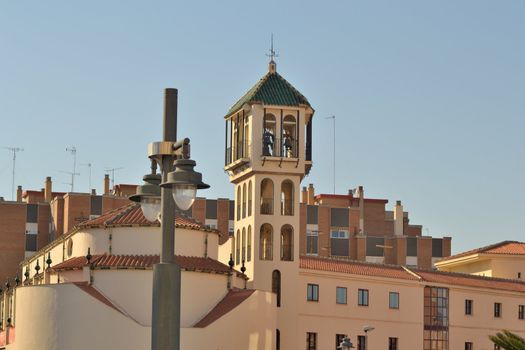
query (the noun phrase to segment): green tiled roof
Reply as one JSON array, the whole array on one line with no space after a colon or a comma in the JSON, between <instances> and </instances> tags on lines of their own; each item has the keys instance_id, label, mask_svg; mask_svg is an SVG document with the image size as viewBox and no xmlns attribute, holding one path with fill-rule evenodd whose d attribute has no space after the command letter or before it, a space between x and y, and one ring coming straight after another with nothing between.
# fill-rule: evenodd
<instances>
[{"instance_id":1,"label":"green tiled roof","mask_svg":"<svg viewBox=\"0 0 525 350\"><path fill-rule=\"evenodd\" d=\"M228 115L242 108L245 103L256 102L268 105L293 106L305 105L310 106L308 100L296 89L280 75L276 72L269 72L231 107L227 114Z\"/></svg>"}]
</instances>

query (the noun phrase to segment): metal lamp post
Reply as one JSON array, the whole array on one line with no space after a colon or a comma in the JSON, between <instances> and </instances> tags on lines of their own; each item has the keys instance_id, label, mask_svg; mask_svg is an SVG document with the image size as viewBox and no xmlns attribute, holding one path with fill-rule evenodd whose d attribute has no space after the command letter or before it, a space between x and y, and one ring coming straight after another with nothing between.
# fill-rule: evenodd
<instances>
[{"instance_id":1,"label":"metal lamp post","mask_svg":"<svg viewBox=\"0 0 525 350\"><path fill-rule=\"evenodd\" d=\"M368 333L374 330L376 328L372 326L365 326L364 325L363 330L365 333L365 350L369 349L368 348Z\"/></svg>"},{"instance_id":2,"label":"metal lamp post","mask_svg":"<svg viewBox=\"0 0 525 350\"><path fill-rule=\"evenodd\" d=\"M345 336L340 344L337 348L337 349L348 350L354 348L353 344L348 336Z\"/></svg>"},{"instance_id":3,"label":"metal lamp post","mask_svg":"<svg viewBox=\"0 0 525 350\"><path fill-rule=\"evenodd\" d=\"M151 350L180 350L180 319L181 273L180 268L175 261L175 201L181 210L188 210L192 205L196 195L196 189L210 188L207 184L203 183L201 174L192 170L196 163L189 159L189 139L176 140L177 128L177 89L166 89L163 130L163 141L150 143L148 147L148 155L152 162L152 172L144 177L145 184L138 187L136 195L130 197L132 201L140 202L143 213L149 221L155 221L158 217L161 222L161 232L162 236L160 260L159 264L154 265L153 278ZM156 174L156 164L160 165L161 175Z\"/></svg>"}]
</instances>

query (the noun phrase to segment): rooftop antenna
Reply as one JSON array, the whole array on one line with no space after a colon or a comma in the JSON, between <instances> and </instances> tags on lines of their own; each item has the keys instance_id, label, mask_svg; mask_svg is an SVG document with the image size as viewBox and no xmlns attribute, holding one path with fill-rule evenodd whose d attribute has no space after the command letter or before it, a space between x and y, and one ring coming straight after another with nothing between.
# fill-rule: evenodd
<instances>
[{"instance_id":1,"label":"rooftop antenna","mask_svg":"<svg viewBox=\"0 0 525 350\"><path fill-rule=\"evenodd\" d=\"M92 189L91 184L93 183L91 182L92 176L91 178L92 172L92 163L85 163L80 165L85 166L87 166L89 170L89 184L88 193L90 193Z\"/></svg>"},{"instance_id":2,"label":"rooftop antenna","mask_svg":"<svg viewBox=\"0 0 525 350\"><path fill-rule=\"evenodd\" d=\"M74 192L74 180L75 176L80 175L79 173L76 173L76 156L77 150L75 146L70 147L66 148L66 151L71 153L73 156L73 171L69 174L71 174L71 184L70 182L71 188L71 192Z\"/></svg>"},{"instance_id":3,"label":"rooftop antenna","mask_svg":"<svg viewBox=\"0 0 525 350\"><path fill-rule=\"evenodd\" d=\"M273 40L273 33L271 33L271 44L270 53L265 55L271 58L269 59L273 62L275 57L278 57L278 53L277 55L274 49Z\"/></svg>"},{"instance_id":4,"label":"rooftop antenna","mask_svg":"<svg viewBox=\"0 0 525 350\"><path fill-rule=\"evenodd\" d=\"M336 122L335 124L336 119L335 115L333 115L324 119L333 119L333 193L336 194L336 145Z\"/></svg>"},{"instance_id":5,"label":"rooftop antenna","mask_svg":"<svg viewBox=\"0 0 525 350\"><path fill-rule=\"evenodd\" d=\"M111 188L114 188L114 177L115 171L120 170L125 168L122 167L119 167L115 168L106 168L105 171L107 172L111 172Z\"/></svg>"},{"instance_id":6,"label":"rooftop antenna","mask_svg":"<svg viewBox=\"0 0 525 350\"><path fill-rule=\"evenodd\" d=\"M14 202L15 188L15 176L16 154L19 152L24 151L24 149L17 147L3 147L13 153L12 168L12 198L11 198Z\"/></svg>"}]
</instances>

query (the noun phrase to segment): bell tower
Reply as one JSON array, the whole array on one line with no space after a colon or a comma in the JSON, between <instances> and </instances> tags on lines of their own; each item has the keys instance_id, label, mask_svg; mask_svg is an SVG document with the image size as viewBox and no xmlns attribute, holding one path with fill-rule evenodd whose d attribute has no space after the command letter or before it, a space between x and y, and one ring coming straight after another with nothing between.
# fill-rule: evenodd
<instances>
[{"instance_id":1,"label":"bell tower","mask_svg":"<svg viewBox=\"0 0 525 350\"><path fill-rule=\"evenodd\" d=\"M296 336L295 326L298 312L296 304L298 290L296 284L299 274L300 182L309 172L312 165L312 120L314 111L307 99L278 73L273 50L267 73L243 96L234 104L225 116L225 170L235 187L235 205L234 236L230 239L233 258L237 269L244 263L253 288L275 292L277 301L279 339L283 349L293 348L293 341Z\"/></svg>"}]
</instances>

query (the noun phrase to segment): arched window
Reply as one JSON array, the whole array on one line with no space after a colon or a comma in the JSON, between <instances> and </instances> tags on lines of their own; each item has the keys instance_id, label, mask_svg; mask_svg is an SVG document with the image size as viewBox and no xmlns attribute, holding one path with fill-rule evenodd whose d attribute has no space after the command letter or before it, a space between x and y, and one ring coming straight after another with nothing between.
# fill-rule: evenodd
<instances>
[{"instance_id":1,"label":"arched window","mask_svg":"<svg viewBox=\"0 0 525 350\"><path fill-rule=\"evenodd\" d=\"M235 251L236 247L235 243L235 235L232 231L232 233L230 233L231 237L231 250L232 258L235 262L236 256Z\"/></svg>"},{"instance_id":2,"label":"arched window","mask_svg":"<svg viewBox=\"0 0 525 350\"><path fill-rule=\"evenodd\" d=\"M284 261L293 261L293 227L287 224L281 228L280 242L280 246L281 260Z\"/></svg>"},{"instance_id":3,"label":"arched window","mask_svg":"<svg viewBox=\"0 0 525 350\"><path fill-rule=\"evenodd\" d=\"M243 184L242 193L242 218L245 218L246 216L246 184Z\"/></svg>"},{"instance_id":4,"label":"arched window","mask_svg":"<svg viewBox=\"0 0 525 350\"><path fill-rule=\"evenodd\" d=\"M281 156L289 158L297 158L298 156L297 149L298 151L297 142L297 125L295 116L290 115L286 115L283 120L282 131L282 152Z\"/></svg>"},{"instance_id":5,"label":"arched window","mask_svg":"<svg viewBox=\"0 0 525 350\"><path fill-rule=\"evenodd\" d=\"M246 215L251 216L252 214L252 195L253 197L252 190L252 183L253 182L249 181L248 188L248 214Z\"/></svg>"},{"instance_id":6,"label":"arched window","mask_svg":"<svg viewBox=\"0 0 525 350\"><path fill-rule=\"evenodd\" d=\"M244 157L250 157L250 142L249 123L249 117L247 116L245 117L244 128L244 143L243 147L244 153Z\"/></svg>"},{"instance_id":7,"label":"arched window","mask_svg":"<svg viewBox=\"0 0 525 350\"><path fill-rule=\"evenodd\" d=\"M251 255L252 255L251 251L252 243L252 231L251 226L248 226L247 237L247 260L248 262L251 261Z\"/></svg>"},{"instance_id":8,"label":"arched window","mask_svg":"<svg viewBox=\"0 0 525 350\"><path fill-rule=\"evenodd\" d=\"M241 219L241 185L237 186L237 197L236 206L237 210L236 211L236 219L237 221Z\"/></svg>"},{"instance_id":9,"label":"arched window","mask_svg":"<svg viewBox=\"0 0 525 350\"><path fill-rule=\"evenodd\" d=\"M273 213L274 192L274 188L272 180L266 178L261 181L261 196L260 198L261 202L260 209L260 213L263 214L272 215Z\"/></svg>"},{"instance_id":10,"label":"arched window","mask_svg":"<svg viewBox=\"0 0 525 350\"><path fill-rule=\"evenodd\" d=\"M263 145L262 154L264 156L277 156L275 148L276 142L275 138L276 132L276 119L274 115L270 114L266 114L264 117L264 125L262 139L262 147Z\"/></svg>"},{"instance_id":11,"label":"arched window","mask_svg":"<svg viewBox=\"0 0 525 350\"><path fill-rule=\"evenodd\" d=\"M260 231L260 260L273 260L273 230L271 224L262 224Z\"/></svg>"},{"instance_id":12,"label":"arched window","mask_svg":"<svg viewBox=\"0 0 525 350\"><path fill-rule=\"evenodd\" d=\"M274 270L272 273L272 292L276 294L277 303L277 307L281 307L281 274L279 270Z\"/></svg>"},{"instance_id":13,"label":"arched window","mask_svg":"<svg viewBox=\"0 0 525 350\"><path fill-rule=\"evenodd\" d=\"M237 266L240 262L240 242L241 244L240 230L237 230L236 241L236 255L235 259Z\"/></svg>"},{"instance_id":14,"label":"arched window","mask_svg":"<svg viewBox=\"0 0 525 350\"><path fill-rule=\"evenodd\" d=\"M294 216L294 187L293 182L289 180L284 180L281 185L281 215Z\"/></svg>"},{"instance_id":15,"label":"arched window","mask_svg":"<svg viewBox=\"0 0 525 350\"><path fill-rule=\"evenodd\" d=\"M242 250L241 261L246 261L246 230L244 227L242 230Z\"/></svg>"}]
</instances>

